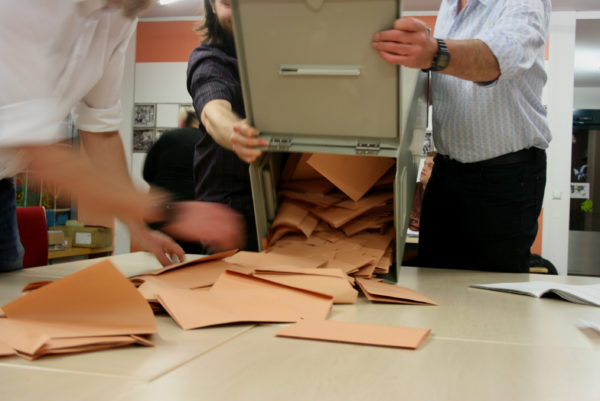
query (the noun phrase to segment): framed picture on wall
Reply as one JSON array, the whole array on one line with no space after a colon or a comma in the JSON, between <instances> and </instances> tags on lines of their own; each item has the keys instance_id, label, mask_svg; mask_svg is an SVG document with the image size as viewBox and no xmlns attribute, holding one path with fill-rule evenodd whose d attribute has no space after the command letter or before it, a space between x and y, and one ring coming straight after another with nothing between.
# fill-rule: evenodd
<instances>
[{"instance_id":1,"label":"framed picture on wall","mask_svg":"<svg viewBox=\"0 0 600 401\"><path fill-rule=\"evenodd\" d=\"M138 152L147 153L153 144L154 142L154 128L134 128L133 133L133 152Z\"/></svg>"},{"instance_id":2,"label":"framed picture on wall","mask_svg":"<svg viewBox=\"0 0 600 401\"><path fill-rule=\"evenodd\" d=\"M154 127L156 123L156 105L152 104L136 104L134 108L134 127Z\"/></svg>"}]
</instances>

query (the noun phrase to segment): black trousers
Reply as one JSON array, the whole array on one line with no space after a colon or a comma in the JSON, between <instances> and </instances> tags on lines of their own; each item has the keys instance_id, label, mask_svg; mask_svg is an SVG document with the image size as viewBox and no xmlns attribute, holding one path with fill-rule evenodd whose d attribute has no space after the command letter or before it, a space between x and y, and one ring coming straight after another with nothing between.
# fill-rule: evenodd
<instances>
[{"instance_id":1,"label":"black trousers","mask_svg":"<svg viewBox=\"0 0 600 401\"><path fill-rule=\"evenodd\" d=\"M538 230L537 219L541 210L546 179L546 152L536 148L532 148L493 159L475 163L461 163L440 155L436 156L432 173L424 194L420 227L418 265L426 267L450 268L506 272L529 272L530 249Z\"/></svg>"}]
</instances>

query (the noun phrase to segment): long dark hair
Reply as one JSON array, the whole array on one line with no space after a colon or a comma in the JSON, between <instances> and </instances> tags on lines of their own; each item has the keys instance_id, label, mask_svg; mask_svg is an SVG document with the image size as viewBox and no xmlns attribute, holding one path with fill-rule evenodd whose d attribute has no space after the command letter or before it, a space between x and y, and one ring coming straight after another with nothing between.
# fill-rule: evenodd
<instances>
[{"instance_id":1,"label":"long dark hair","mask_svg":"<svg viewBox=\"0 0 600 401\"><path fill-rule=\"evenodd\" d=\"M195 28L196 30L200 32L202 43L206 43L210 42L218 47L224 47L231 38L229 34L223 30L219 23L217 16L214 12L213 9L214 0L204 0L205 14L204 23Z\"/></svg>"}]
</instances>

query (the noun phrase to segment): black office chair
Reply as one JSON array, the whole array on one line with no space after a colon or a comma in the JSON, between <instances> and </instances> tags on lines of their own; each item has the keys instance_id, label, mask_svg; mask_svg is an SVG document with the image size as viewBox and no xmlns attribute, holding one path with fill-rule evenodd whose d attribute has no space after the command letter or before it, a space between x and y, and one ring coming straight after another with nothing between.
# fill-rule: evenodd
<instances>
[{"instance_id":1,"label":"black office chair","mask_svg":"<svg viewBox=\"0 0 600 401\"><path fill-rule=\"evenodd\" d=\"M530 273L547 274L554 275L558 275L557 269L555 267L549 260L545 259L539 255L532 253L530 257L530 264L529 262L530 269Z\"/></svg>"}]
</instances>

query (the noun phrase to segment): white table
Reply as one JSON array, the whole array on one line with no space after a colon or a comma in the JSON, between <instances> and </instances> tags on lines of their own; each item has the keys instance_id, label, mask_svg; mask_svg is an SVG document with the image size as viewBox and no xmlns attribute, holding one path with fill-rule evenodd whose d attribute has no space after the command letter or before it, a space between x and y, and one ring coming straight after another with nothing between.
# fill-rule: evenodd
<instances>
[{"instance_id":1,"label":"white table","mask_svg":"<svg viewBox=\"0 0 600 401\"><path fill-rule=\"evenodd\" d=\"M439 302L440 306L413 306L370 303L361 296L355 305L335 305L329 319L431 328L431 337L417 351L274 337L275 333L287 325L238 325L187 331L180 330L167 316L158 317L159 339L155 348L134 347L27 362L15 359L0 359L0 384L2 399L13 400L211 400L462 400L600 400L600 336L578 328L579 318L600 323L600 308L578 305L556 299L541 299L469 288L468 284L506 281L543 280L573 283L598 283L597 278L492 273L402 267L398 284L415 289ZM17 296L24 283L72 273L95 260L26 270L0 276L0 300L2 304ZM156 262L146 253L110 257L123 272L156 268Z\"/></svg>"}]
</instances>

